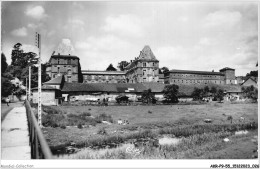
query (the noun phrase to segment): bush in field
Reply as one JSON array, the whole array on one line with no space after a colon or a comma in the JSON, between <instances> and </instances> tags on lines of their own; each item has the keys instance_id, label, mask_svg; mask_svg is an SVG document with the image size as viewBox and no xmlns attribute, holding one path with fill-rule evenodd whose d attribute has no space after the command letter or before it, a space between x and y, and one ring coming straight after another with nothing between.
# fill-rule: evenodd
<instances>
[{"instance_id":1,"label":"bush in field","mask_svg":"<svg viewBox=\"0 0 260 169\"><path fill-rule=\"evenodd\" d=\"M47 127L49 126L54 127L58 127L58 124L66 118L62 115L58 114L51 114L51 115L49 114L45 115L43 114L42 118L42 122L43 126Z\"/></svg>"},{"instance_id":2,"label":"bush in field","mask_svg":"<svg viewBox=\"0 0 260 169\"><path fill-rule=\"evenodd\" d=\"M216 94L216 96L215 96L218 101L220 102L224 99L224 95L225 95L223 90L221 89L219 89Z\"/></svg>"},{"instance_id":3,"label":"bush in field","mask_svg":"<svg viewBox=\"0 0 260 169\"><path fill-rule=\"evenodd\" d=\"M204 95L204 90L196 87L195 86L194 90L191 95L194 101L195 100L202 100Z\"/></svg>"},{"instance_id":4,"label":"bush in field","mask_svg":"<svg viewBox=\"0 0 260 169\"><path fill-rule=\"evenodd\" d=\"M178 99L179 87L178 85L173 84L171 85L166 85L163 90L165 100L167 101L165 102L172 103L178 103Z\"/></svg>"},{"instance_id":5,"label":"bush in field","mask_svg":"<svg viewBox=\"0 0 260 169\"><path fill-rule=\"evenodd\" d=\"M78 124L77 126L80 130L81 128L82 130L83 126L82 124Z\"/></svg>"},{"instance_id":6,"label":"bush in field","mask_svg":"<svg viewBox=\"0 0 260 169\"><path fill-rule=\"evenodd\" d=\"M148 113L151 114L152 114L152 111L149 110Z\"/></svg>"},{"instance_id":7,"label":"bush in field","mask_svg":"<svg viewBox=\"0 0 260 169\"><path fill-rule=\"evenodd\" d=\"M91 113L87 112L83 112L82 115L85 116L91 116Z\"/></svg>"},{"instance_id":8,"label":"bush in field","mask_svg":"<svg viewBox=\"0 0 260 169\"><path fill-rule=\"evenodd\" d=\"M66 129L66 126L65 125L61 125L60 128L65 129Z\"/></svg>"},{"instance_id":9,"label":"bush in field","mask_svg":"<svg viewBox=\"0 0 260 169\"><path fill-rule=\"evenodd\" d=\"M50 106L45 106L43 105L42 107L43 111L47 113L48 114L59 114L60 112L59 111L55 109Z\"/></svg>"},{"instance_id":10,"label":"bush in field","mask_svg":"<svg viewBox=\"0 0 260 169\"><path fill-rule=\"evenodd\" d=\"M108 115L104 113L103 113L99 115L95 118L97 123L101 123L103 121L107 121L111 123L113 123L113 120L111 115Z\"/></svg>"},{"instance_id":11,"label":"bush in field","mask_svg":"<svg viewBox=\"0 0 260 169\"><path fill-rule=\"evenodd\" d=\"M103 135L107 135L107 132L104 127L103 127L99 129L97 133L98 134Z\"/></svg>"},{"instance_id":12,"label":"bush in field","mask_svg":"<svg viewBox=\"0 0 260 169\"><path fill-rule=\"evenodd\" d=\"M155 104L156 102L155 96L154 95L151 91L151 89L147 89L149 90L145 90L142 94L141 99L143 103L147 103L148 104L152 103Z\"/></svg>"}]
</instances>

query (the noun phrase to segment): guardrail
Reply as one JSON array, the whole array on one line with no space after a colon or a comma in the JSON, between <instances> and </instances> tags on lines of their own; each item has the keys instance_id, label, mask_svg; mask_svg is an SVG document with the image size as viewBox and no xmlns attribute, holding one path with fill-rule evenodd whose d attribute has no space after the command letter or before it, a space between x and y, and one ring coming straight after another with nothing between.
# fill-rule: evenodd
<instances>
[{"instance_id":1,"label":"guardrail","mask_svg":"<svg viewBox=\"0 0 260 169\"><path fill-rule=\"evenodd\" d=\"M31 151L31 158L34 159L52 159L52 154L50 149L47 143L39 126L35 116L27 99L25 102L25 104L27 117L28 121L29 131L30 138L29 136L30 141Z\"/></svg>"}]
</instances>

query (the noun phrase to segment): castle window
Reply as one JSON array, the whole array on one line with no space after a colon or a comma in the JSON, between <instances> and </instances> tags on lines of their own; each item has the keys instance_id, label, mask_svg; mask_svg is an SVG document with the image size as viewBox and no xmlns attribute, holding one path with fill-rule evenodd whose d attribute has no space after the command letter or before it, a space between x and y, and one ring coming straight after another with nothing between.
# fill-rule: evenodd
<instances>
[{"instance_id":1,"label":"castle window","mask_svg":"<svg viewBox=\"0 0 260 169\"><path fill-rule=\"evenodd\" d=\"M60 73L60 67L58 67L58 73Z\"/></svg>"},{"instance_id":2,"label":"castle window","mask_svg":"<svg viewBox=\"0 0 260 169\"><path fill-rule=\"evenodd\" d=\"M68 64L71 64L71 60L69 58L68 60Z\"/></svg>"},{"instance_id":3,"label":"castle window","mask_svg":"<svg viewBox=\"0 0 260 169\"><path fill-rule=\"evenodd\" d=\"M146 63L143 63L143 67L146 67Z\"/></svg>"},{"instance_id":4,"label":"castle window","mask_svg":"<svg viewBox=\"0 0 260 169\"><path fill-rule=\"evenodd\" d=\"M155 66L155 63L153 63L153 66Z\"/></svg>"}]
</instances>

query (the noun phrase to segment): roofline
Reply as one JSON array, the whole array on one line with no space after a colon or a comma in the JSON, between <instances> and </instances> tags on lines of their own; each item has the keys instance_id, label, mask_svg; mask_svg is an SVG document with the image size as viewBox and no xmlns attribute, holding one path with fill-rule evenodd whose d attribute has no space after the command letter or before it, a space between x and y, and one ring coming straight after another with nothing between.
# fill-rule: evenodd
<instances>
[{"instance_id":1,"label":"roofline","mask_svg":"<svg viewBox=\"0 0 260 169\"><path fill-rule=\"evenodd\" d=\"M79 59L80 58L74 55L52 55L51 58L75 58Z\"/></svg>"},{"instance_id":2,"label":"roofline","mask_svg":"<svg viewBox=\"0 0 260 169\"><path fill-rule=\"evenodd\" d=\"M204 74L219 75L224 76L224 74L220 72L215 72L203 71L199 71L185 70L170 70L164 73L170 72L171 73L183 73L198 74Z\"/></svg>"},{"instance_id":3,"label":"roofline","mask_svg":"<svg viewBox=\"0 0 260 169\"><path fill-rule=\"evenodd\" d=\"M243 85L247 80L251 79L252 80L257 84L257 81L252 78L252 76L251 76L245 80L244 81L244 82L240 84Z\"/></svg>"},{"instance_id":4,"label":"roofline","mask_svg":"<svg viewBox=\"0 0 260 169\"><path fill-rule=\"evenodd\" d=\"M221 69L218 71L229 70L236 70L228 67L226 67Z\"/></svg>"},{"instance_id":5,"label":"roofline","mask_svg":"<svg viewBox=\"0 0 260 169\"><path fill-rule=\"evenodd\" d=\"M113 71L94 71L82 70L82 72L81 70L82 74L117 74L124 75L127 73L125 72L119 71L121 72L117 71L119 72Z\"/></svg>"}]
</instances>

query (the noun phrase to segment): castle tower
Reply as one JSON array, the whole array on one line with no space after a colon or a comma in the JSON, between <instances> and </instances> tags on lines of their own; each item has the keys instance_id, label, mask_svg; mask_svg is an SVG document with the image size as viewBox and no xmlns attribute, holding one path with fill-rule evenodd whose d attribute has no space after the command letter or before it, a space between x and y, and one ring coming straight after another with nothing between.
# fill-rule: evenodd
<instances>
[{"instance_id":1,"label":"castle tower","mask_svg":"<svg viewBox=\"0 0 260 169\"><path fill-rule=\"evenodd\" d=\"M47 74L51 77L51 79L55 78L59 76L64 75L65 79L65 81L70 82L78 82L80 81L80 77L79 77L81 73L79 59L78 57L74 55L74 49L69 39L62 39L62 41L58 46L56 51L54 51L49 61L49 65L46 69Z\"/></svg>"},{"instance_id":2,"label":"castle tower","mask_svg":"<svg viewBox=\"0 0 260 169\"><path fill-rule=\"evenodd\" d=\"M235 69L229 68L230 67L226 67L220 70L220 72L224 74L224 83L227 84L235 84L236 77L235 76Z\"/></svg>"},{"instance_id":3,"label":"castle tower","mask_svg":"<svg viewBox=\"0 0 260 169\"><path fill-rule=\"evenodd\" d=\"M136 60L131 60L129 65L125 68L127 70L126 75L127 82L132 83L154 82L159 82L159 62L156 58L151 49L149 46L145 46L137 58L134 59Z\"/></svg>"}]
</instances>

